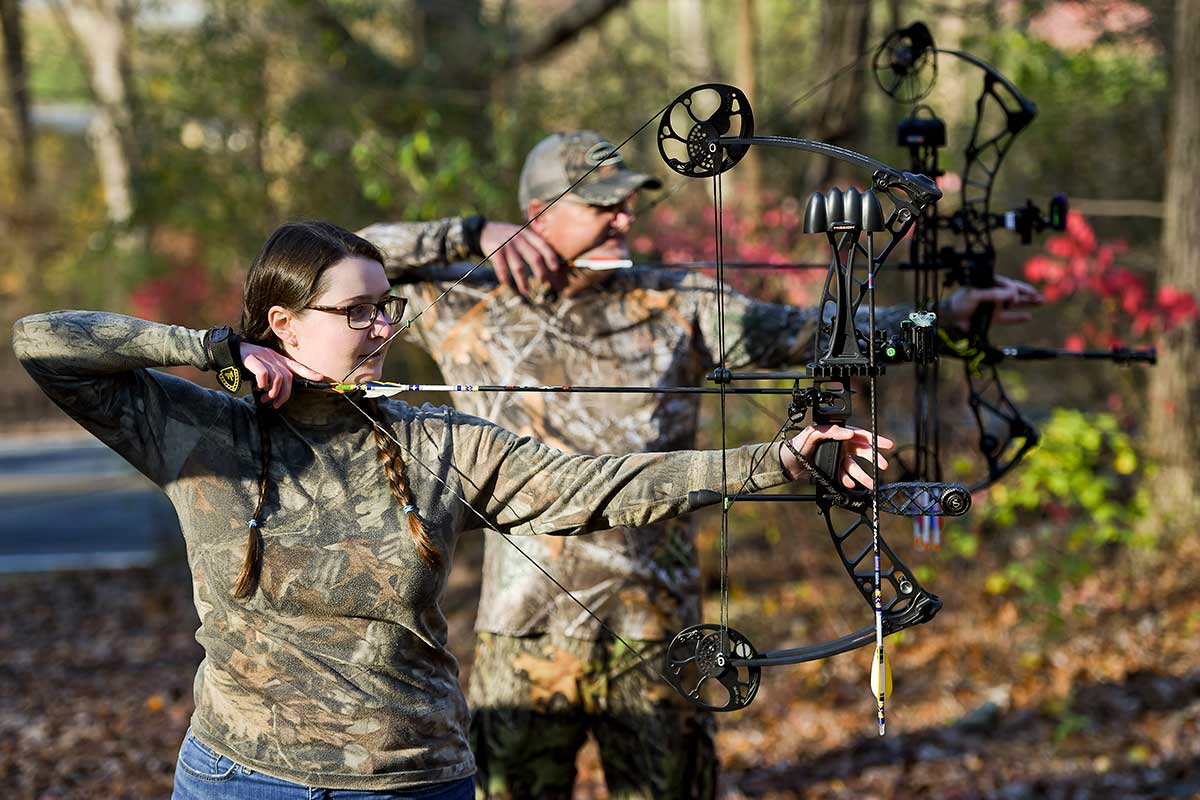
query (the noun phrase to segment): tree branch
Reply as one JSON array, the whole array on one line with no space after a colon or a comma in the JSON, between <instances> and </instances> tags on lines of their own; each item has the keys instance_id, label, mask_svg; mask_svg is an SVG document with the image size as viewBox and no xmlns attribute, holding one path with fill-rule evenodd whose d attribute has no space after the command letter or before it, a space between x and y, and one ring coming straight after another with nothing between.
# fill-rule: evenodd
<instances>
[{"instance_id":1,"label":"tree branch","mask_svg":"<svg viewBox=\"0 0 1200 800\"><path fill-rule=\"evenodd\" d=\"M519 44L514 53L499 64L502 69L532 64L548 57L561 47L571 42L587 29L594 26L615 10L627 4L628 0L579 0L566 9L534 35Z\"/></svg>"},{"instance_id":2,"label":"tree branch","mask_svg":"<svg viewBox=\"0 0 1200 800\"><path fill-rule=\"evenodd\" d=\"M402 86L411 82L414 70L398 63L380 53L370 45L355 37L334 12L319 0L291 0L292 7L301 12L319 33L318 46L324 54L343 53L346 57L340 70L372 81L393 81Z\"/></svg>"}]
</instances>

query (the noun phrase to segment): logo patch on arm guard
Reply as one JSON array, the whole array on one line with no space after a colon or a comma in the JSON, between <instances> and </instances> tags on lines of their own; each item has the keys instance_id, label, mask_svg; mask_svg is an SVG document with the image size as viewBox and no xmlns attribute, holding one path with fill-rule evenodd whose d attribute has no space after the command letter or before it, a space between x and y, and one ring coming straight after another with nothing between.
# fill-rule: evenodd
<instances>
[{"instance_id":1,"label":"logo patch on arm guard","mask_svg":"<svg viewBox=\"0 0 1200 800\"><path fill-rule=\"evenodd\" d=\"M241 372L237 366L229 366L220 370L217 375L217 379L221 386L231 393L236 394L239 390L241 386Z\"/></svg>"}]
</instances>

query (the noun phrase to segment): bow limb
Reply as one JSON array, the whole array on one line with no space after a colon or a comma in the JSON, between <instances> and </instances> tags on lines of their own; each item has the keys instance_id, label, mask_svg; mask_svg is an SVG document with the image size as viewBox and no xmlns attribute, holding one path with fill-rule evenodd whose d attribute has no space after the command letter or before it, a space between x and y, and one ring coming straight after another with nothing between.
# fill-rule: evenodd
<instances>
[{"instance_id":1,"label":"bow limb","mask_svg":"<svg viewBox=\"0 0 1200 800\"><path fill-rule=\"evenodd\" d=\"M962 208L951 220L951 227L962 235L963 247L955 280L963 286L988 289L996 285L995 274L996 253L992 237L991 198L998 172L1017 135L1030 125L1036 116L1036 106L1018 90L1012 82L983 60L961 51L940 51L965 61L983 71L983 84L976 102L976 116L965 152L965 163L962 175ZM1004 389L995 360L987 358L983 364L974 364L968 359L963 363L969 403L979 434L979 448L987 464L987 476L971 487L973 491L990 486L1012 470L1038 442L1039 434L1036 428L1020 411ZM989 343L992 307L984 303L972 318L968 338L976 350L992 349ZM985 120L995 118L990 109L999 109L1003 123L991 131L985 130Z\"/></svg>"}]
</instances>

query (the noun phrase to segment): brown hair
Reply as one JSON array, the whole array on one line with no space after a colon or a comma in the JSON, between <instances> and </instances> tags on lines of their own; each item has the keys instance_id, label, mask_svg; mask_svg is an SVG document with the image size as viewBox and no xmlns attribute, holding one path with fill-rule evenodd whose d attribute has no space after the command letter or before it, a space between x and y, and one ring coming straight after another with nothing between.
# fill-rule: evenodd
<instances>
[{"instance_id":1,"label":"brown hair","mask_svg":"<svg viewBox=\"0 0 1200 800\"><path fill-rule=\"evenodd\" d=\"M328 222L307 221L283 224L270 237L254 260L245 282L241 330L244 339L282 352L282 344L270 328L268 312L275 304L296 312L311 303L325 288L324 275L328 268L347 257L359 256L384 264L384 256L373 244L349 231ZM405 466L397 445L383 430L383 416L377 403L371 399L362 405L372 418L376 444L392 493L404 507L412 538L422 559L433 568L439 566L442 559L414 508ZM256 401L255 406L260 436L260 465L258 501L250 522L245 559L234 589L234 597L243 598L253 595L261 575L263 546L259 528L269 486L268 468L271 446L269 427L273 412Z\"/></svg>"}]
</instances>

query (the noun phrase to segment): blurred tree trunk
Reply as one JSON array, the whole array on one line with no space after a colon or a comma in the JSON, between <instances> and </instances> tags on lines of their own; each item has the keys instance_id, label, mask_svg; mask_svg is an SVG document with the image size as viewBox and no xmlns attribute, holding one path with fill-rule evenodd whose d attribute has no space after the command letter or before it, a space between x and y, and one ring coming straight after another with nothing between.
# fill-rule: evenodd
<instances>
[{"instance_id":1,"label":"blurred tree trunk","mask_svg":"<svg viewBox=\"0 0 1200 800\"><path fill-rule=\"evenodd\" d=\"M479 0L460 0L456 2L441 0L417 0L416 5L420 15L421 41L424 52L421 65L433 74L440 85L447 89L461 91L486 91L490 70L494 63L494 47L483 24Z\"/></svg>"},{"instance_id":2,"label":"blurred tree trunk","mask_svg":"<svg viewBox=\"0 0 1200 800\"><path fill-rule=\"evenodd\" d=\"M1177 0L1174 13L1174 36L1171 72L1172 97L1168 135L1168 155L1160 285L1173 286L1200 296L1200 178L1200 0ZM1161 473L1153 482L1161 509L1196 517L1196 497L1200 487L1196 463L1200 447L1200 373L1194 368L1200 355L1200 324L1193 322L1166 335L1161 342L1158 366L1151 371L1149 401L1151 446L1161 465Z\"/></svg>"},{"instance_id":3,"label":"blurred tree trunk","mask_svg":"<svg viewBox=\"0 0 1200 800\"><path fill-rule=\"evenodd\" d=\"M814 74L828 75L855 61L867 47L870 27L870 0L822 0L820 29L813 64ZM822 94L819 103L807 116L803 127L804 137L847 146L854 142L863 119L864 80L867 70L853 68L832 82ZM834 178L839 166L833 159L815 158L809 160L800 194L806 197L808 192L818 190Z\"/></svg>"},{"instance_id":4,"label":"blurred tree trunk","mask_svg":"<svg viewBox=\"0 0 1200 800\"><path fill-rule=\"evenodd\" d=\"M421 66L429 73L427 80L440 91L458 95L459 102L440 105L439 111L447 121L448 130L470 141L475 152L487 159L494 153L495 139L491 115L485 111L492 105L495 74L501 70L499 49L505 45L500 33L485 25L481 0L464 0L460 2L446 2L442 0L417 0L416 5L420 15L420 41L423 52ZM549 53L554 47L549 45L545 52Z\"/></svg>"},{"instance_id":5,"label":"blurred tree trunk","mask_svg":"<svg viewBox=\"0 0 1200 800\"><path fill-rule=\"evenodd\" d=\"M735 85L746 93L752 105L760 101L758 90L758 63L756 46L759 36L757 9L757 0L739 0L737 19L737 52L734 73ZM738 204L747 218L757 227L762 206L761 193L763 189L760 162L753 148L735 174Z\"/></svg>"},{"instance_id":6,"label":"blurred tree trunk","mask_svg":"<svg viewBox=\"0 0 1200 800\"><path fill-rule=\"evenodd\" d=\"M97 163L110 222L123 227L131 221L135 206L133 186L137 154L132 99L130 94L129 35L132 24L132 7L126 0L63 0L54 5L61 22L78 46L97 109L89 133Z\"/></svg>"},{"instance_id":7,"label":"blurred tree trunk","mask_svg":"<svg viewBox=\"0 0 1200 800\"><path fill-rule=\"evenodd\" d=\"M21 11L18 0L0 0L0 27L3 33L5 74L16 132L16 145L14 153L15 169L19 184L17 208L23 208L26 204L19 198L24 194L31 194L36 184L33 135L27 79Z\"/></svg>"},{"instance_id":8,"label":"blurred tree trunk","mask_svg":"<svg viewBox=\"0 0 1200 800\"><path fill-rule=\"evenodd\" d=\"M886 24L887 25L886 32L890 32L905 26L909 22L909 18L906 14L902 5L901 0L887 0L887 8L888 12Z\"/></svg>"},{"instance_id":9,"label":"blurred tree trunk","mask_svg":"<svg viewBox=\"0 0 1200 800\"><path fill-rule=\"evenodd\" d=\"M671 61L679 66L686 77L692 80L706 82L715 80L713 60L708 40L704 6L702 0L669 0L669 21Z\"/></svg>"}]
</instances>

